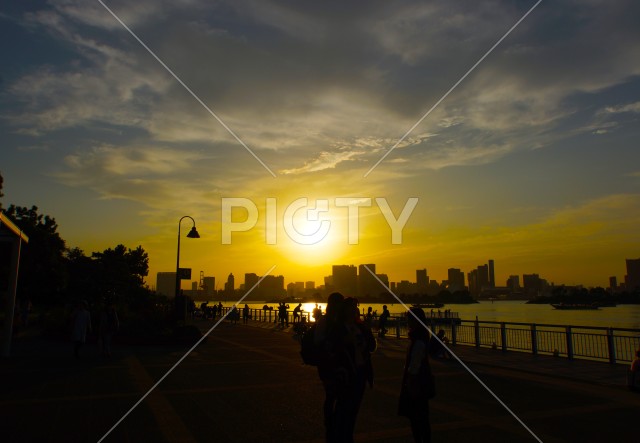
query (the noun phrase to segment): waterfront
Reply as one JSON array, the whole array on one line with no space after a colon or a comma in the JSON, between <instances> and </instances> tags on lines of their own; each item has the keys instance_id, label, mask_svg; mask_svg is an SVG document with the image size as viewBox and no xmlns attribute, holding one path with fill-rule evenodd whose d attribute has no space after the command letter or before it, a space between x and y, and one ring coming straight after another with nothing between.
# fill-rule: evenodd
<instances>
[{"instance_id":1,"label":"waterfront","mask_svg":"<svg viewBox=\"0 0 640 443\"><path fill-rule=\"evenodd\" d=\"M632 361L635 350L640 346L640 328L634 328L640 311L637 306L621 306L607 309L610 313L602 317L579 315L596 311L556 311L549 305L528 305L523 302L490 302L468 305L449 305L471 308L466 313L452 310L451 316L462 320L455 323L439 325L451 339L452 345L460 344L524 352L553 354L571 359L579 358L622 363ZM264 304L251 304L253 319L259 322L276 322L277 309L263 311ZM400 321L391 323L390 335L400 338L407 336L406 321ZM444 309L450 309L445 306L427 313L427 318L445 316ZM310 303L302 305L304 317L310 317L310 311L317 305ZM401 305L393 305L390 310L397 317L402 317ZM370 307L381 312L382 306L377 304L370 305L364 304L360 307L364 312ZM517 320L511 320L517 312L526 314ZM480 317L480 313L486 314L489 320ZM577 312L576 316L560 315ZM293 306L289 305L288 310L290 314ZM547 312L555 313L548 317Z\"/></svg>"},{"instance_id":2,"label":"waterfront","mask_svg":"<svg viewBox=\"0 0 640 443\"><path fill-rule=\"evenodd\" d=\"M464 320L475 320L476 315L480 321L527 323L563 325L604 327L640 329L640 305L620 305L616 307L601 308L597 310L560 311L553 309L549 304L527 304L523 301L484 301L479 303L469 304L447 304L441 310L448 309L459 314L460 318ZM365 311L371 306L379 315L382 311L383 303L361 303L360 308ZM398 303L392 304L386 303L392 315L399 315L404 313L404 307ZM264 306L265 302L252 302L248 305L253 309L260 309ZM315 305L314 303L303 303L304 312L310 313ZM297 303L289 302L289 310L293 310ZM277 308L277 303L268 303L268 305ZM227 302L223 306L229 306L233 303ZM326 304L320 304L324 311Z\"/></svg>"},{"instance_id":3,"label":"waterfront","mask_svg":"<svg viewBox=\"0 0 640 443\"><path fill-rule=\"evenodd\" d=\"M324 392L315 368L301 365L298 344L286 333L279 333L270 326L256 322L248 326L223 322L134 410L113 431L103 442L234 442L323 443L322 406ZM80 361L70 357L69 344L34 336L17 340L14 357L0 366L0 376L9 381L0 396L4 441L19 442L71 441L81 443L98 441L146 391L183 356L187 346L117 346L112 359L105 359L88 348ZM626 366L514 352L505 353L461 345L455 352L544 442L633 442L636 431L629 425L637 414L638 396L624 387ZM431 365L438 382L438 394L430 405L434 442L532 442L536 441L455 360L434 360ZM374 389L367 389L356 427L355 442L393 443L410 441L411 433L407 420L396 413L406 343L386 339L372 356L376 376ZM210 330L211 321L194 321L204 331Z\"/></svg>"}]
</instances>

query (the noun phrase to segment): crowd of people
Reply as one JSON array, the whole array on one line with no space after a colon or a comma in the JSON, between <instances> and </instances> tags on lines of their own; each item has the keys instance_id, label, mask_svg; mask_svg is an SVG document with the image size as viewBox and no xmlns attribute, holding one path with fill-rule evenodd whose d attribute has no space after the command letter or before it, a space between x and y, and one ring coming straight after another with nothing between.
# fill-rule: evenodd
<instances>
[{"instance_id":1,"label":"crowd of people","mask_svg":"<svg viewBox=\"0 0 640 443\"><path fill-rule=\"evenodd\" d=\"M318 374L324 388L325 395L323 410L326 442L352 442L357 416L367 385L373 388L374 376L371 355L376 349L377 343L370 326L373 315L370 308L362 318L359 309L357 299L333 292L328 298L326 313L317 319L313 337L315 345L324 351L317 365ZM398 414L408 418L411 426L414 442L431 442L429 418L429 399L435 395L435 388L429 361L429 334L426 328L426 317L423 309L414 307L408 312L409 340L398 404ZM389 316L388 308L384 306L378 335L384 337L386 322Z\"/></svg>"},{"instance_id":2,"label":"crowd of people","mask_svg":"<svg viewBox=\"0 0 640 443\"><path fill-rule=\"evenodd\" d=\"M361 314L358 299L335 292L328 297L325 313L317 304L312 313L315 323L308 323L300 302L292 311L293 331L300 340L307 333L313 333L313 342L321 351L322 356L316 365L319 377L324 389L323 412L326 442L352 442L357 417L367 386L374 387L374 374L371 355L377 348L377 342L372 330L373 319L378 319L378 338L385 338L390 312L385 304L379 317L371 308ZM430 442L429 401L435 393L429 358L445 358L447 354L446 346L448 342L443 330L439 331L437 338L429 337L425 312L420 307L412 307L407 314L409 333L409 341L399 396L397 414L408 417L415 442ZM114 305L108 302L99 313L97 327L98 341L102 355L111 356L111 341L119 326L118 318ZM74 343L74 354L77 358L88 336L92 331L91 316L86 302L80 301L72 315L72 339ZM251 318L251 310L247 303L241 309L235 305L226 313L227 320L236 323L241 319L245 325ZM276 310L266 305L262 309L275 311L274 321L283 328L289 326L289 305L281 301ZM214 319L226 315L222 303L211 305L204 303L199 306L204 319Z\"/></svg>"}]
</instances>

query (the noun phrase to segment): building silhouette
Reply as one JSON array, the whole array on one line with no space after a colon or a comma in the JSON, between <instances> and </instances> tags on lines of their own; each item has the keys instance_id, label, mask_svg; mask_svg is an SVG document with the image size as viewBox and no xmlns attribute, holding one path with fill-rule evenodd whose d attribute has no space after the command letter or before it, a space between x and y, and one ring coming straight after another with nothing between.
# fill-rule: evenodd
<instances>
[{"instance_id":1,"label":"building silhouette","mask_svg":"<svg viewBox=\"0 0 640 443\"><path fill-rule=\"evenodd\" d=\"M537 295L539 293L543 292L548 282L544 279L541 279L538 274L523 274L523 287L526 293L533 295Z\"/></svg>"},{"instance_id":2,"label":"building silhouette","mask_svg":"<svg viewBox=\"0 0 640 443\"><path fill-rule=\"evenodd\" d=\"M489 287L489 265L480 265L474 270L468 273L467 277L469 286L469 290L470 294L477 297L481 293L484 288Z\"/></svg>"},{"instance_id":3,"label":"building silhouette","mask_svg":"<svg viewBox=\"0 0 640 443\"><path fill-rule=\"evenodd\" d=\"M506 286L512 291L518 291L521 289L520 284L520 277L517 275L510 275L506 282Z\"/></svg>"},{"instance_id":4,"label":"building silhouette","mask_svg":"<svg viewBox=\"0 0 640 443\"><path fill-rule=\"evenodd\" d=\"M339 292L348 297L357 295L358 282L357 269L354 265L333 265L332 270L332 279L333 291Z\"/></svg>"},{"instance_id":5,"label":"building silhouette","mask_svg":"<svg viewBox=\"0 0 640 443\"><path fill-rule=\"evenodd\" d=\"M244 290L246 291L250 289L255 285L257 284L259 280L259 276L257 274L253 273L245 273L244 280Z\"/></svg>"},{"instance_id":6,"label":"building silhouette","mask_svg":"<svg viewBox=\"0 0 640 443\"><path fill-rule=\"evenodd\" d=\"M489 287L493 288L496 286L495 283L495 275L494 260L490 259L488 262L488 269Z\"/></svg>"},{"instance_id":7,"label":"building silhouette","mask_svg":"<svg viewBox=\"0 0 640 443\"><path fill-rule=\"evenodd\" d=\"M625 276L625 286L628 291L634 291L640 288L640 259L626 259L626 265L627 273Z\"/></svg>"},{"instance_id":8,"label":"building silhouette","mask_svg":"<svg viewBox=\"0 0 640 443\"><path fill-rule=\"evenodd\" d=\"M376 270L376 264L361 264L358 268L358 297L369 296L374 296L379 294L383 289L381 288L379 283L371 272L375 274ZM365 266L370 269L368 271Z\"/></svg>"},{"instance_id":9,"label":"building silhouette","mask_svg":"<svg viewBox=\"0 0 640 443\"><path fill-rule=\"evenodd\" d=\"M259 286L259 290L258 295L265 297L280 297L285 295L284 276L282 275L274 276L276 275L266 275L261 281Z\"/></svg>"},{"instance_id":10,"label":"building silhouette","mask_svg":"<svg viewBox=\"0 0 640 443\"><path fill-rule=\"evenodd\" d=\"M202 282L201 288L200 288L203 292L203 293L207 300L210 300L214 298L215 294L215 277L203 277Z\"/></svg>"},{"instance_id":11,"label":"building silhouette","mask_svg":"<svg viewBox=\"0 0 640 443\"><path fill-rule=\"evenodd\" d=\"M375 274L382 283L380 286L380 282L376 282L378 283L378 287L379 289L378 294L383 294L388 295L388 291L387 290L389 287L389 279L387 274ZM384 285L384 287L381 286Z\"/></svg>"},{"instance_id":12,"label":"building silhouette","mask_svg":"<svg viewBox=\"0 0 640 443\"><path fill-rule=\"evenodd\" d=\"M456 291L460 291L465 289L465 280L464 273L460 269L456 268L448 268L448 287L450 292L452 293Z\"/></svg>"},{"instance_id":13,"label":"building silhouette","mask_svg":"<svg viewBox=\"0 0 640 443\"><path fill-rule=\"evenodd\" d=\"M163 295L167 297L175 297L176 272L158 272L156 279L156 293Z\"/></svg>"},{"instance_id":14,"label":"building silhouette","mask_svg":"<svg viewBox=\"0 0 640 443\"><path fill-rule=\"evenodd\" d=\"M232 273L230 273L224 287L224 294L228 296L232 296L234 295L235 287L235 279Z\"/></svg>"},{"instance_id":15,"label":"building silhouette","mask_svg":"<svg viewBox=\"0 0 640 443\"><path fill-rule=\"evenodd\" d=\"M416 272L416 289L417 293L422 294L426 294L428 289L429 283L429 279L427 273L427 269L417 269Z\"/></svg>"},{"instance_id":16,"label":"building silhouette","mask_svg":"<svg viewBox=\"0 0 640 443\"><path fill-rule=\"evenodd\" d=\"M313 281L308 281L306 282L305 283L305 291L311 292L315 290L315 282Z\"/></svg>"}]
</instances>

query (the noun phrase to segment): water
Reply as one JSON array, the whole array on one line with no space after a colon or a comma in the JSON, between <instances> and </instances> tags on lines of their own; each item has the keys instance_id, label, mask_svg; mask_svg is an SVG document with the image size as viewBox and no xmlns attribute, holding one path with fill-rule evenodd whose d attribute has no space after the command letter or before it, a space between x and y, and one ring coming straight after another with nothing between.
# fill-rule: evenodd
<instances>
[{"instance_id":1,"label":"water","mask_svg":"<svg viewBox=\"0 0 640 443\"><path fill-rule=\"evenodd\" d=\"M459 313L459 317L464 320L475 320L476 316L482 321L529 323L557 325L586 326L640 329L640 305L622 305L591 310L562 311L553 309L550 305L546 304L539 305L527 304L523 301L498 301L494 302L484 301L476 304L455 304L445 305L441 310L447 309ZM399 315L406 311L400 303L396 304L386 303L392 315ZM373 304L361 303L360 308L365 311L370 305L379 315L382 311L383 304ZM303 312L310 313L315 308L315 303L303 303ZM261 302L248 303L250 308L261 309L265 303ZM289 303L289 311L293 310L297 304ZM319 304L323 310L327 307L325 303ZM277 304L270 303L267 305L277 308ZM223 306L230 306L234 303L226 302Z\"/></svg>"}]
</instances>

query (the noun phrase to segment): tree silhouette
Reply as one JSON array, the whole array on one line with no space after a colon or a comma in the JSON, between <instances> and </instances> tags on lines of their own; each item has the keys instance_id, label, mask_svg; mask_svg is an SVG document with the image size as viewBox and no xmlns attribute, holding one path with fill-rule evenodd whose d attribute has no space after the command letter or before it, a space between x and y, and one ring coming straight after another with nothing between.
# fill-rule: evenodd
<instances>
[{"instance_id":1,"label":"tree silhouette","mask_svg":"<svg viewBox=\"0 0 640 443\"><path fill-rule=\"evenodd\" d=\"M69 282L67 290L67 299L84 299L93 304L101 304L105 302L125 303L129 305L144 303L150 292L144 285L144 277L148 275L148 255L141 246L131 249L120 244L113 248L109 248L101 252L93 252L89 258L80 248L74 248L67 251L66 256L69 273Z\"/></svg>"},{"instance_id":2,"label":"tree silhouette","mask_svg":"<svg viewBox=\"0 0 640 443\"><path fill-rule=\"evenodd\" d=\"M64 259L65 247L65 242L60 236L57 231L58 226L54 218L39 213L36 205L29 208L10 205L6 212L8 216L14 220L16 224L29 238L29 243L22 246L18 291L18 297L26 297L35 302L50 304L58 303L67 280L67 272Z\"/></svg>"}]
</instances>

